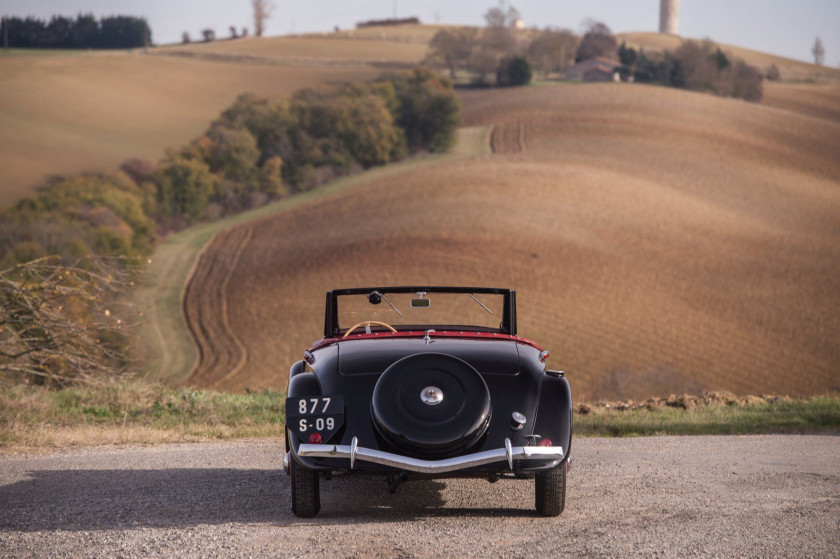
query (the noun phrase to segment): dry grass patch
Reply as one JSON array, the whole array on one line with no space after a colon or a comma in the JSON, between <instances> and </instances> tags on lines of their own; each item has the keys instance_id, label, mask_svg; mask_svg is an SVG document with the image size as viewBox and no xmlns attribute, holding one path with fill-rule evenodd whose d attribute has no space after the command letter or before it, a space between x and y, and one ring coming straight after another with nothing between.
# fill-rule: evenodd
<instances>
[{"instance_id":1,"label":"dry grass patch","mask_svg":"<svg viewBox=\"0 0 840 559\"><path fill-rule=\"evenodd\" d=\"M784 433L789 434L840 433L840 396L834 395L800 399L766 396L762 397L728 398L723 401L688 395L658 401L654 399L638 404L631 402L603 403L577 406L573 427L577 436L644 436L667 435L734 435Z\"/></svg>"},{"instance_id":2,"label":"dry grass patch","mask_svg":"<svg viewBox=\"0 0 840 559\"><path fill-rule=\"evenodd\" d=\"M133 379L98 381L56 391L32 386L0 387L0 452L11 453L48 451L53 449L89 446L186 442L248 438L270 438L282 445L285 395L279 392L234 394L186 389L178 390ZM801 399L771 397L723 398L684 395L641 402L603 402L575 405L575 436L627 436L786 433L840 433L840 397L835 395Z\"/></svg>"},{"instance_id":3,"label":"dry grass patch","mask_svg":"<svg viewBox=\"0 0 840 559\"><path fill-rule=\"evenodd\" d=\"M173 442L250 437L277 437L283 434L285 398L284 393L268 391L254 394L228 394L188 389L174 389L137 379L129 380L103 380L58 390L29 386L3 387L0 391L0 449L42 448L112 444Z\"/></svg>"}]
</instances>

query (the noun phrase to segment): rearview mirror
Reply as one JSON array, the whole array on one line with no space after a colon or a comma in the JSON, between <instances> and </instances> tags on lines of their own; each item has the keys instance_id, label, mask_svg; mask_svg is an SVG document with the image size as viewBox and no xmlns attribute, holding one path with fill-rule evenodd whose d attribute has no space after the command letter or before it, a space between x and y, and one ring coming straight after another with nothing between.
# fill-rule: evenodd
<instances>
[{"instance_id":1,"label":"rearview mirror","mask_svg":"<svg viewBox=\"0 0 840 559\"><path fill-rule=\"evenodd\" d=\"M411 308L429 308L431 300L427 299L411 299L410 304Z\"/></svg>"}]
</instances>

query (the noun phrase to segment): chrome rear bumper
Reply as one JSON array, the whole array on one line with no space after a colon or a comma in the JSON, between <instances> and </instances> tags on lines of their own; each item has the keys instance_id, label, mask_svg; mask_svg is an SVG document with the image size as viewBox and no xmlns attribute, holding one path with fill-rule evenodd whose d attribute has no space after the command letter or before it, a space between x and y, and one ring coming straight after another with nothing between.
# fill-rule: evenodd
<instances>
[{"instance_id":1,"label":"chrome rear bumper","mask_svg":"<svg viewBox=\"0 0 840 559\"><path fill-rule=\"evenodd\" d=\"M505 447L441 460L423 460L358 446L358 438L354 437L350 445L312 444L300 444L297 454L302 457L345 458L350 460L350 468L354 469L356 459L414 472L429 474L444 473L506 460L511 471L513 471L513 460L558 460L564 458L563 447L520 446L512 447L510 439L505 438Z\"/></svg>"}]
</instances>

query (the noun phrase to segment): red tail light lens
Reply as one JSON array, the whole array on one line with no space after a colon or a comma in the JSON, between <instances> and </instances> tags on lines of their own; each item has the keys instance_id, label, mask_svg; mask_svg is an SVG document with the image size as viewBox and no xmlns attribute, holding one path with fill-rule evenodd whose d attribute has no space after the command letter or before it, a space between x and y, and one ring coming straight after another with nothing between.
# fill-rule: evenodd
<instances>
[{"instance_id":1,"label":"red tail light lens","mask_svg":"<svg viewBox=\"0 0 840 559\"><path fill-rule=\"evenodd\" d=\"M552 445L552 441L548 438L544 438L539 441L538 446L549 447L553 446Z\"/></svg>"},{"instance_id":2,"label":"red tail light lens","mask_svg":"<svg viewBox=\"0 0 840 559\"><path fill-rule=\"evenodd\" d=\"M310 444L321 444L323 439L320 433L315 432L310 435L309 440Z\"/></svg>"}]
</instances>

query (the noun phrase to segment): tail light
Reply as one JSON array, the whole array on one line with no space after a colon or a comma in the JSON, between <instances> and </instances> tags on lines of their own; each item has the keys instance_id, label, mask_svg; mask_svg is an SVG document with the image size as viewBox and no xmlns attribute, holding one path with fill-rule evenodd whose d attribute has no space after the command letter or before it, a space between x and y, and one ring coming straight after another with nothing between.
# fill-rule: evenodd
<instances>
[{"instance_id":1,"label":"tail light","mask_svg":"<svg viewBox=\"0 0 840 559\"><path fill-rule=\"evenodd\" d=\"M315 432L310 435L309 439L309 443L312 444L321 444L323 439L320 433Z\"/></svg>"},{"instance_id":2,"label":"tail light","mask_svg":"<svg viewBox=\"0 0 840 559\"><path fill-rule=\"evenodd\" d=\"M551 447L552 445L552 441L547 438L543 438L539 441L538 446L547 447Z\"/></svg>"}]
</instances>

